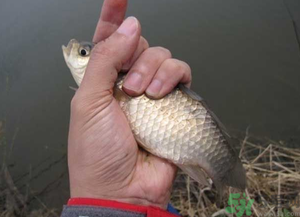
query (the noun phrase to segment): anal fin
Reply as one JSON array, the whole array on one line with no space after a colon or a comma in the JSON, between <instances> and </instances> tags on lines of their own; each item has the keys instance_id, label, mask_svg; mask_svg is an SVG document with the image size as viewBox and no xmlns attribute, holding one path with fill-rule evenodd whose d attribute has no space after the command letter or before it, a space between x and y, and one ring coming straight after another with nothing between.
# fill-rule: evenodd
<instances>
[{"instance_id":1,"label":"anal fin","mask_svg":"<svg viewBox=\"0 0 300 217\"><path fill-rule=\"evenodd\" d=\"M193 179L199 183L205 186L210 186L209 182L208 182L206 173L197 165L177 165L179 168Z\"/></svg>"}]
</instances>

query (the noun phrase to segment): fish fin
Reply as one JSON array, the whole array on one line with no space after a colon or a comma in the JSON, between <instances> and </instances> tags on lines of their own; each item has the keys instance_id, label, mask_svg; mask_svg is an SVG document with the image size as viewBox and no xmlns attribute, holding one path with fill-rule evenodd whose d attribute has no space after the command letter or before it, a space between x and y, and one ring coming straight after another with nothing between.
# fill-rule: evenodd
<instances>
[{"instance_id":1,"label":"fish fin","mask_svg":"<svg viewBox=\"0 0 300 217\"><path fill-rule=\"evenodd\" d=\"M221 130L223 134L227 136L228 138L232 138L231 137L227 131L226 127L224 125L214 113L214 112L211 111L208 106L204 99L201 97L196 93L182 84L179 84L178 86L180 90L186 94L193 99L200 102L203 106L208 112L215 121L218 126Z\"/></svg>"},{"instance_id":2,"label":"fish fin","mask_svg":"<svg viewBox=\"0 0 300 217\"><path fill-rule=\"evenodd\" d=\"M222 200L224 189L226 185L234 187L234 188L245 189L247 184L246 181L246 174L241 161L235 151L232 145L232 139L228 133L225 127L215 114L210 110L203 98L182 84L179 84L179 89L193 99L200 102L203 106L208 112L214 120L216 124L220 129L221 133L225 136L228 143L232 148L235 154L236 161L234 162L232 167L228 170L224 176L219 179L213 179L214 184L217 190L219 197L217 200L217 206L220 206Z\"/></svg>"},{"instance_id":3,"label":"fish fin","mask_svg":"<svg viewBox=\"0 0 300 217\"><path fill-rule=\"evenodd\" d=\"M144 144L140 139L136 138L135 139L136 141L141 148L145 151L150 153L151 154L152 154L150 149L148 148L146 148L148 147L144 145Z\"/></svg>"},{"instance_id":4,"label":"fish fin","mask_svg":"<svg viewBox=\"0 0 300 217\"><path fill-rule=\"evenodd\" d=\"M239 158L237 158L237 160L233 167L231 168L221 180L217 179L213 179L214 187L215 185L218 195L218 197L216 203L217 207L220 207L222 204L224 194L224 190L226 185L229 186L243 190L245 189L247 184L246 181L246 176L244 168Z\"/></svg>"},{"instance_id":5,"label":"fish fin","mask_svg":"<svg viewBox=\"0 0 300 217\"><path fill-rule=\"evenodd\" d=\"M126 101L131 98L129 95L128 95L122 90L117 86L115 84L114 91L114 95L115 99L121 102L122 101Z\"/></svg>"},{"instance_id":6,"label":"fish fin","mask_svg":"<svg viewBox=\"0 0 300 217\"><path fill-rule=\"evenodd\" d=\"M233 166L226 174L222 180L225 184L230 186L236 188L244 190L246 188L247 184L246 175L245 170L242 164L242 163L238 157L236 157L236 161Z\"/></svg>"},{"instance_id":7,"label":"fish fin","mask_svg":"<svg viewBox=\"0 0 300 217\"><path fill-rule=\"evenodd\" d=\"M181 91L185 93L193 99L197 101L203 102L201 101L205 100L196 93L184 85L180 83L178 86L178 87Z\"/></svg>"},{"instance_id":8,"label":"fish fin","mask_svg":"<svg viewBox=\"0 0 300 217\"><path fill-rule=\"evenodd\" d=\"M70 89L76 92L76 91L79 89L71 86L70 86L69 87Z\"/></svg>"},{"instance_id":9,"label":"fish fin","mask_svg":"<svg viewBox=\"0 0 300 217\"><path fill-rule=\"evenodd\" d=\"M200 166L196 165L177 165L179 168L193 179L199 183L205 186L210 186L209 182L207 181L207 177L206 173L202 170Z\"/></svg>"},{"instance_id":10,"label":"fish fin","mask_svg":"<svg viewBox=\"0 0 300 217\"><path fill-rule=\"evenodd\" d=\"M220 208L222 204L224 192L225 185L220 181L216 180L213 180L214 186L215 186L217 191L217 195L218 195L216 199L216 203L217 207L219 207Z\"/></svg>"}]
</instances>

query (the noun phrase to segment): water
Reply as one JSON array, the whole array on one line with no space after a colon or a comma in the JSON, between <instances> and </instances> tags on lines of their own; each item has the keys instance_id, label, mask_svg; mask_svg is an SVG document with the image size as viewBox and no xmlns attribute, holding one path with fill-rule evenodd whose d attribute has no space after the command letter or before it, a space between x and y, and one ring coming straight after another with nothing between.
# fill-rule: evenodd
<instances>
[{"instance_id":1,"label":"water","mask_svg":"<svg viewBox=\"0 0 300 217\"><path fill-rule=\"evenodd\" d=\"M135 15L141 22L144 35L152 46L157 45L169 48L175 57L189 63L193 71L193 89L206 99L211 108L231 131L238 130L244 132L249 125L251 134L286 141L293 144L300 144L300 52L291 18L282 0L255 0L251 1L231 0L224 1L210 0L191 1L173 0L150 1L130 0L128 15ZM5 120L8 139L10 143L14 142L10 157L10 167L14 178L31 171L31 179L27 177L20 180L17 184L28 183L31 190L38 191L49 185L50 194L42 195L41 199L50 207L60 207L69 197L66 160L64 157L66 152L69 117L70 101L74 93L68 86L76 86L62 58L61 45L66 43L72 38L83 40L91 40L97 21L102 1L56 0L41 1L35 0L12 1L0 0L0 119ZM296 23L300 30L300 0L285 0Z\"/></svg>"}]
</instances>

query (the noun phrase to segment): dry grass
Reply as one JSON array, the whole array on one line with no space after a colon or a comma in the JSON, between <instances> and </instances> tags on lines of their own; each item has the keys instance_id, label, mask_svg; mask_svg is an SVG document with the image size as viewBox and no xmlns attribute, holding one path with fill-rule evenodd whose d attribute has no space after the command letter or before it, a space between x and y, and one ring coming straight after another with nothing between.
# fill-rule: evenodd
<instances>
[{"instance_id":1,"label":"dry grass","mask_svg":"<svg viewBox=\"0 0 300 217\"><path fill-rule=\"evenodd\" d=\"M300 217L300 211L295 209L300 205L300 172L300 149L287 148L286 144L280 144L273 141L268 141L263 144L259 144L262 142L250 142L247 136L241 143L240 156L247 173L248 183L248 187L245 192L247 197L254 199L251 216L290 216L283 207L286 207L295 216L297 211ZM21 216L37 216L50 217L59 216L59 210L48 209L46 204L39 200L38 195L31 193L30 188L20 191L18 186L16 186L7 166L6 162L7 152L13 144L8 145L4 133L4 128L2 122L0 122L0 142L1 154L3 159L0 171L0 217ZM221 208L216 207L217 193L212 189L202 187L182 173L179 173L174 185L172 197L172 204L180 211L183 216L199 216L203 217L216 216L237 216L234 214L229 214L225 211L230 193L237 193L237 189L228 188L223 197ZM299 199L298 204L291 204L297 198ZM282 206L278 206L279 201ZM32 205L33 200L35 205Z\"/></svg>"},{"instance_id":2,"label":"dry grass","mask_svg":"<svg viewBox=\"0 0 300 217\"><path fill-rule=\"evenodd\" d=\"M14 137L12 140L11 144L8 144L5 135L4 122L0 121L0 144L1 156L2 160L0 170L0 217L28 216L33 217L53 217L59 216L59 211L52 209L48 209L46 205L37 197L42 192L31 192L30 186L26 186L26 190L20 191L20 186L16 186L13 178L7 166L7 162L9 157L11 148L13 145ZM27 176L30 174L24 174Z\"/></svg>"},{"instance_id":3,"label":"dry grass","mask_svg":"<svg viewBox=\"0 0 300 217\"><path fill-rule=\"evenodd\" d=\"M291 216L292 214L300 216L299 208L300 204L300 149L287 148L286 144L280 144L273 141L268 141L264 144L250 142L248 136L242 142L240 156L246 170L248 182L248 186L245 192L247 197L254 200L251 211L251 216ZM183 216L199 216L203 217L214 216L237 216L234 214L228 214L225 209L228 205L229 194L240 192L232 188L228 188L223 198L223 205L220 209L215 205L216 197L216 192L207 188L203 188L183 174L179 174L175 183L172 199L172 204L180 211ZM282 205L280 207L278 203Z\"/></svg>"},{"instance_id":4,"label":"dry grass","mask_svg":"<svg viewBox=\"0 0 300 217\"><path fill-rule=\"evenodd\" d=\"M32 194L30 193L22 194L15 185L13 180L6 166L4 164L0 174L1 180L0 203L0 217L26 216L36 217L41 216L45 217L49 217L60 216L56 210L50 209ZM34 200L39 202L38 208L34 208L30 206L33 201Z\"/></svg>"}]
</instances>

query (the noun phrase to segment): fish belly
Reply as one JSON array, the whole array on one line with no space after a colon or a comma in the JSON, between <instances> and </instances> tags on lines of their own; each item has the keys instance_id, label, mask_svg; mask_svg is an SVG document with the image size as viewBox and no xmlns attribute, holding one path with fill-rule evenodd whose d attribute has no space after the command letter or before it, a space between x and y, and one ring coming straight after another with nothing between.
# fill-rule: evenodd
<instances>
[{"instance_id":1,"label":"fish belly","mask_svg":"<svg viewBox=\"0 0 300 217\"><path fill-rule=\"evenodd\" d=\"M175 164L186 165L201 165L209 173L220 173L224 167L222 165L230 162L230 154L227 147L224 143L225 139L207 111L199 101L192 99L178 89L175 89L172 93L159 100L150 99L144 95L121 102L120 105L126 116L129 122L134 135L141 146L154 155L167 159Z\"/></svg>"}]
</instances>

